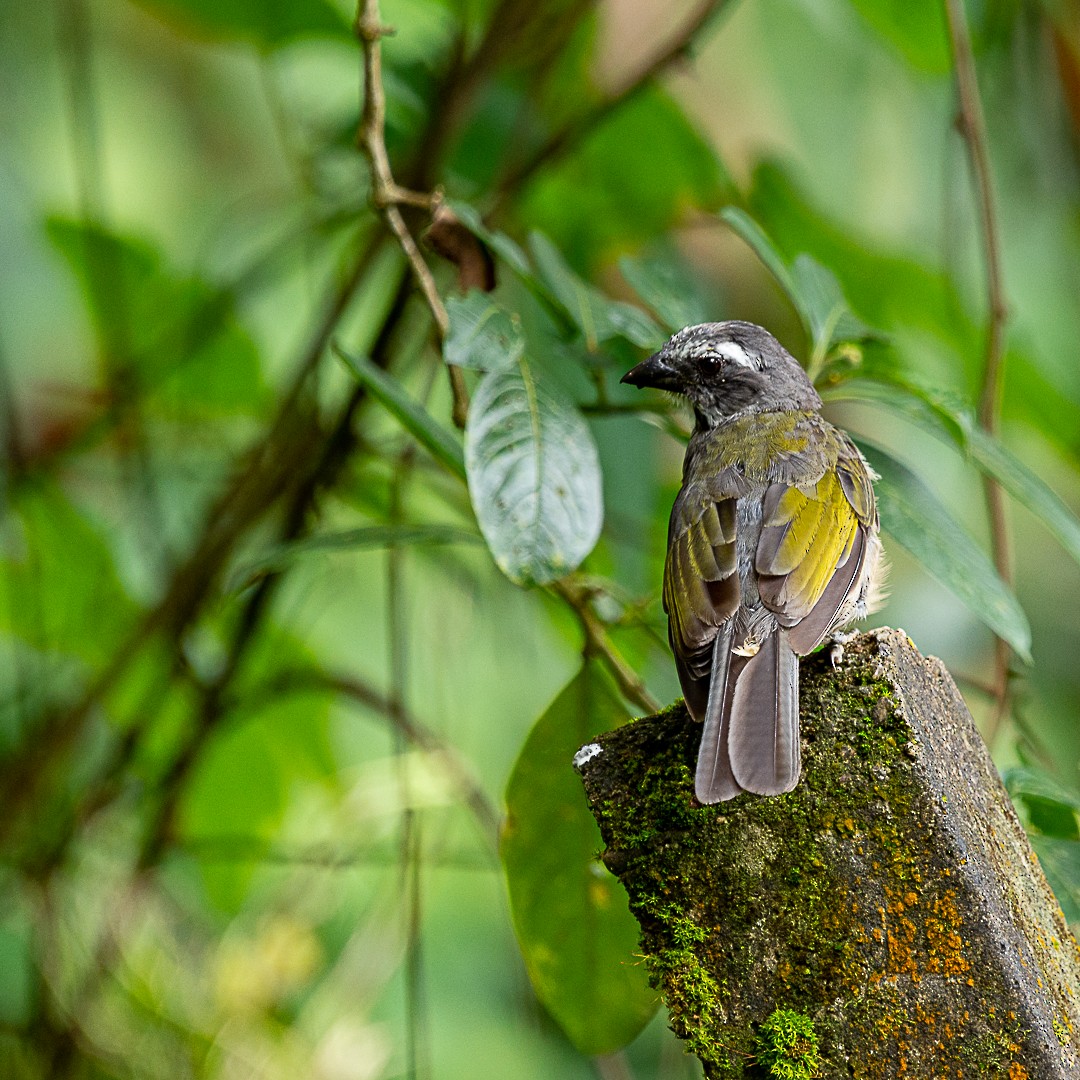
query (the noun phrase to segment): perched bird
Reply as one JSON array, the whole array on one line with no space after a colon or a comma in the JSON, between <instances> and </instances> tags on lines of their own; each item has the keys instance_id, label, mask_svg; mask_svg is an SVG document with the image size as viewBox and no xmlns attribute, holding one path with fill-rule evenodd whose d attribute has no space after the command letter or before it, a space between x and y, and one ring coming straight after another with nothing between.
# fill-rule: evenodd
<instances>
[{"instance_id":1,"label":"perched bird","mask_svg":"<svg viewBox=\"0 0 1080 1080\"><path fill-rule=\"evenodd\" d=\"M621 382L683 394L693 406L696 423L685 454L682 485L671 511L662 600L669 620L669 637L687 707L704 724L697 762L695 789L701 803L719 803L746 791L772 796L795 788L800 774L798 659L871 608L881 548L871 469L849 437L820 416L822 401L797 361L764 329L748 322L732 321L691 326L676 333L660 351L626 373Z\"/></svg>"}]
</instances>

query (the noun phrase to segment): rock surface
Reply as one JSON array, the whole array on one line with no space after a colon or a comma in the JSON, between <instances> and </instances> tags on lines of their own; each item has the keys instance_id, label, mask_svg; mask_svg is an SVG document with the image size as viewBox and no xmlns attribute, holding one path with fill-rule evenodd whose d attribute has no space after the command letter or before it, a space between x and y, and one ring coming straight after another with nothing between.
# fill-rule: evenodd
<instances>
[{"instance_id":1,"label":"rock surface","mask_svg":"<svg viewBox=\"0 0 1080 1080\"><path fill-rule=\"evenodd\" d=\"M795 791L773 799L747 795L719 806L701 807L693 798L693 772L699 731L681 704L596 739L601 751L582 756L579 770L606 846L602 860L623 881L641 928L645 959L670 1011L672 1028L701 1060L708 1078L784 1076L880 1080L968 1077L1051 1080L1080 1077L1080 955L963 700L940 660L923 658L902 631L882 630L855 639L836 671L822 653L802 663L803 776ZM785 1072L765 1071L777 1051L765 1046L775 1015L811 1022L817 1051L806 1041L790 1050Z\"/></svg>"}]
</instances>

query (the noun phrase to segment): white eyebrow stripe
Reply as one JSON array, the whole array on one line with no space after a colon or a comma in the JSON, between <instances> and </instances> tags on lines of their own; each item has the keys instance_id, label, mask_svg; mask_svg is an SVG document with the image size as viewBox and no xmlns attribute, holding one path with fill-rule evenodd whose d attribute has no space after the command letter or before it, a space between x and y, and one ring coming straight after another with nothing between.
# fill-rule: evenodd
<instances>
[{"instance_id":1,"label":"white eyebrow stripe","mask_svg":"<svg viewBox=\"0 0 1080 1080\"><path fill-rule=\"evenodd\" d=\"M731 341L720 343L716 348L716 353L724 359L748 368L756 368L756 366L747 353L740 345Z\"/></svg>"}]
</instances>

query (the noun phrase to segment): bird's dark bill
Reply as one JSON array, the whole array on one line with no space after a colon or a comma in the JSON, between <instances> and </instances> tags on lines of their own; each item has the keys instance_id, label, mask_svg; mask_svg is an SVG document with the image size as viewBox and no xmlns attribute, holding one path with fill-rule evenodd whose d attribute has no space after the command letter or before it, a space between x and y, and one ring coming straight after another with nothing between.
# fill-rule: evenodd
<instances>
[{"instance_id":1,"label":"bird's dark bill","mask_svg":"<svg viewBox=\"0 0 1080 1080\"><path fill-rule=\"evenodd\" d=\"M640 388L649 387L668 390L678 390L679 386L677 374L662 357L661 353L656 353L627 372L620 381Z\"/></svg>"}]
</instances>

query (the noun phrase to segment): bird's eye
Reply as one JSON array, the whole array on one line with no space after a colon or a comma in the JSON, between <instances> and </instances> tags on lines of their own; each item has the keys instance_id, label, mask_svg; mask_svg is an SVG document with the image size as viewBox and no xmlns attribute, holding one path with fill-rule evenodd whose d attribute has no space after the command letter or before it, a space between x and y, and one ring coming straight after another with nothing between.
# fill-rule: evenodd
<instances>
[{"instance_id":1,"label":"bird's eye","mask_svg":"<svg viewBox=\"0 0 1080 1080\"><path fill-rule=\"evenodd\" d=\"M721 358L713 354L707 354L700 357L700 366L705 372L712 373L719 371L722 366Z\"/></svg>"}]
</instances>

